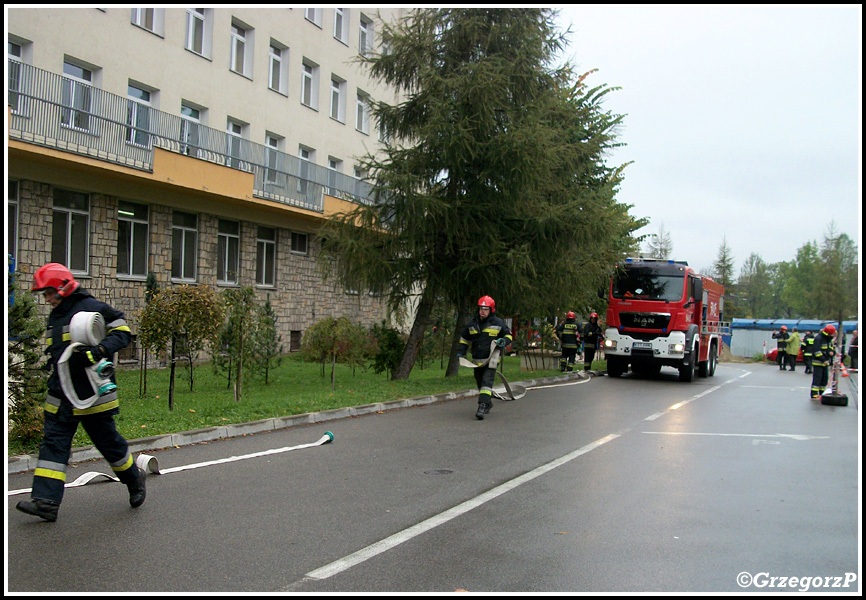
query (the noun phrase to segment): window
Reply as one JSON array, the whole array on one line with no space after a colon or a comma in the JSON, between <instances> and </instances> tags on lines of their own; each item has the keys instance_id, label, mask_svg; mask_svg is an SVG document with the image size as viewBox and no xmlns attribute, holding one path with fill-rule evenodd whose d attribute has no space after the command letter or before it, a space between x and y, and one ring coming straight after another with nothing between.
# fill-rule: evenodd
<instances>
[{"instance_id":1,"label":"window","mask_svg":"<svg viewBox=\"0 0 866 600\"><path fill-rule=\"evenodd\" d=\"M232 20L230 36L230 69L246 77L251 78L253 70L254 44L255 31L252 27L234 18Z\"/></svg>"},{"instance_id":2,"label":"window","mask_svg":"<svg viewBox=\"0 0 866 600\"><path fill-rule=\"evenodd\" d=\"M127 125L126 142L146 147L149 146L149 132L150 110L151 92L133 84L128 84Z\"/></svg>"},{"instance_id":3,"label":"window","mask_svg":"<svg viewBox=\"0 0 866 600\"><path fill-rule=\"evenodd\" d=\"M92 91L91 84L93 77L92 71L69 62L64 62L63 69L64 75L62 83L62 104L65 108L61 109L61 121L62 125L85 131L90 131L90 115L92 100Z\"/></svg>"},{"instance_id":4,"label":"window","mask_svg":"<svg viewBox=\"0 0 866 600\"><path fill-rule=\"evenodd\" d=\"M180 150L182 154L193 156L198 156L199 136L199 130L201 111L188 105L183 103L181 107L180 136Z\"/></svg>"},{"instance_id":5,"label":"window","mask_svg":"<svg viewBox=\"0 0 866 600\"><path fill-rule=\"evenodd\" d=\"M332 74L331 81L331 96L330 117L342 123L345 123L345 94L346 82L340 78Z\"/></svg>"},{"instance_id":6,"label":"window","mask_svg":"<svg viewBox=\"0 0 866 600\"><path fill-rule=\"evenodd\" d=\"M22 81L23 77L24 69L22 65L23 51L22 45L9 41L7 42L8 72L8 106L13 114L26 114L26 97L18 94L25 89Z\"/></svg>"},{"instance_id":7,"label":"window","mask_svg":"<svg viewBox=\"0 0 866 600\"><path fill-rule=\"evenodd\" d=\"M369 96L363 92L358 91L356 103L356 129L362 133L369 134Z\"/></svg>"},{"instance_id":8,"label":"window","mask_svg":"<svg viewBox=\"0 0 866 600\"><path fill-rule=\"evenodd\" d=\"M308 235L304 233L291 232L291 253L300 254L306 255L308 252Z\"/></svg>"},{"instance_id":9,"label":"window","mask_svg":"<svg viewBox=\"0 0 866 600\"><path fill-rule=\"evenodd\" d=\"M186 35L185 48L193 52L202 56L206 56L209 54L206 41L207 25L206 8L186 8Z\"/></svg>"},{"instance_id":10,"label":"window","mask_svg":"<svg viewBox=\"0 0 866 600\"><path fill-rule=\"evenodd\" d=\"M332 196L338 197L339 193L337 182L342 169L343 161L329 156L328 161L328 171L327 175L328 181L328 189L327 193Z\"/></svg>"},{"instance_id":11,"label":"window","mask_svg":"<svg viewBox=\"0 0 866 600\"><path fill-rule=\"evenodd\" d=\"M305 8L305 19L321 28L322 20L322 8Z\"/></svg>"},{"instance_id":12,"label":"window","mask_svg":"<svg viewBox=\"0 0 866 600\"><path fill-rule=\"evenodd\" d=\"M269 56L269 88L284 95L287 95L287 88L288 78L287 74L288 64L288 50L287 48L272 40L270 45Z\"/></svg>"},{"instance_id":13,"label":"window","mask_svg":"<svg viewBox=\"0 0 866 600\"><path fill-rule=\"evenodd\" d=\"M7 230L8 254L17 261L18 216L18 205L19 183L16 181L8 181L7 204Z\"/></svg>"},{"instance_id":14,"label":"window","mask_svg":"<svg viewBox=\"0 0 866 600\"><path fill-rule=\"evenodd\" d=\"M227 122L227 134L226 138L227 144L227 166L237 169L243 168L241 161L243 142L244 125L229 119Z\"/></svg>"},{"instance_id":15,"label":"window","mask_svg":"<svg viewBox=\"0 0 866 600\"><path fill-rule=\"evenodd\" d=\"M263 286L274 286L275 282L275 260L277 233L275 228L259 226L257 232L257 252L256 275L256 284Z\"/></svg>"},{"instance_id":16,"label":"window","mask_svg":"<svg viewBox=\"0 0 866 600\"><path fill-rule=\"evenodd\" d=\"M308 185L311 175L310 163L315 160L315 151L311 149L301 146L299 149L299 171L298 192L302 194L306 194L308 189Z\"/></svg>"},{"instance_id":17,"label":"window","mask_svg":"<svg viewBox=\"0 0 866 600\"><path fill-rule=\"evenodd\" d=\"M135 25L158 35L163 35L164 31L164 8L131 8L131 22Z\"/></svg>"},{"instance_id":18,"label":"window","mask_svg":"<svg viewBox=\"0 0 866 600\"><path fill-rule=\"evenodd\" d=\"M173 280L186 281L196 281L197 245L197 215L176 211L173 214L172 231L172 260L171 275Z\"/></svg>"},{"instance_id":19,"label":"window","mask_svg":"<svg viewBox=\"0 0 866 600\"><path fill-rule=\"evenodd\" d=\"M218 248L217 271L217 282L224 284L238 284L239 259L240 225L238 222L219 219L218 226Z\"/></svg>"},{"instance_id":20,"label":"window","mask_svg":"<svg viewBox=\"0 0 866 600\"><path fill-rule=\"evenodd\" d=\"M334 33L333 31L334 38L347 45L348 33L348 25L349 9L345 8L335 8L334 23Z\"/></svg>"},{"instance_id":21,"label":"window","mask_svg":"<svg viewBox=\"0 0 866 600\"><path fill-rule=\"evenodd\" d=\"M281 180L278 163L280 154L280 149L283 139L273 135L267 134L265 142L266 163L265 178L265 182L270 184L281 185Z\"/></svg>"},{"instance_id":22,"label":"window","mask_svg":"<svg viewBox=\"0 0 866 600\"><path fill-rule=\"evenodd\" d=\"M359 53L363 56L365 56L372 50L373 26L372 20L362 14L360 18L359 33Z\"/></svg>"},{"instance_id":23,"label":"window","mask_svg":"<svg viewBox=\"0 0 866 600\"><path fill-rule=\"evenodd\" d=\"M51 249L51 260L67 266L72 273L87 273L89 254L89 198L87 194L55 188L53 194L53 215Z\"/></svg>"},{"instance_id":24,"label":"window","mask_svg":"<svg viewBox=\"0 0 866 600\"><path fill-rule=\"evenodd\" d=\"M149 241L148 207L145 205L119 200L117 216L118 222L117 276L146 277L148 261Z\"/></svg>"},{"instance_id":25,"label":"window","mask_svg":"<svg viewBox=\"0 0 866 600\"><path fill-rule=\"evenodd\" d=\"M318 86L319 68L316 64L304 59L303 64L301 95L301 103L304 105L314 109L318 109Z\"/></svg>"}]
</instances>

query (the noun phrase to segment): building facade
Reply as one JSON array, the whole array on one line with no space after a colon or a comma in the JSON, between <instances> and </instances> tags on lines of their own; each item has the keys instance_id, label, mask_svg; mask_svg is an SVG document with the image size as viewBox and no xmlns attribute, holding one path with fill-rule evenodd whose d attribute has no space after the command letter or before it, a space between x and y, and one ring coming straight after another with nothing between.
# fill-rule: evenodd
<instances>
[{"instance_id":1,"label":"building facade","mask_svg":"<svg viewBox=\"0 0 866 600\"><path fill-rule=\"evenodd\" d=\"M261 300L268 296L275 311L285 350L298 348L303 330L326 316L345 316L368 325L385 317L383 300L324 279L317 264L317 230L331 215L370 200L361 158L377 151L380 140L369 109L371 99L397 101L394 92L366 75L357 55L377 50L382 20L400 18L400 9L328 8L33 8L7 8L7 248L25 282L40 265L52 261L67 265L85 288L125 312L134 325L144 305L145 278L153 271L162 290L178 284L208 285L217 289L251 285Z\"/></svg>"}]
</instances>

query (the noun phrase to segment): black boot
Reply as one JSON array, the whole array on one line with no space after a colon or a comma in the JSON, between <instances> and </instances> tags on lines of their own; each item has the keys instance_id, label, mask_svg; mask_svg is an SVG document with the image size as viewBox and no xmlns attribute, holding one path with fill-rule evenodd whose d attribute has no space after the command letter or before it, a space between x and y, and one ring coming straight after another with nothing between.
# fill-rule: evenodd
<instances>
[{"instance_id":1,"label":"black boot","mask_svg":"<svg viewBox=\"0 0 866 600\"><path fill-rule=\"evenodd\" d=\"M19 501L16 506L18 510L31 515L37 516L47 521L52 522L56 521L60 503L34 498L29 501Z\"/></svg>"},{"instance_id":2,"label":"black boot","mask_svg":"<svg viewBox=\"0 0 866 600\"><path fill-rule=\"evenodd\" d=\"M143 469L137 468L137 479L127 485L129 492L129 502L131 507L136 508L140 506L144 503L146 495L146 475Z\"/></svg>"},{"instance_id":3,"label":"black boot","mask_svg":"<svg viewBox=\"0 0 866 600\"><path fill-rule=\"evenodd\" d=\"M478 402L478 409L475 416L479 420L483 420L485 415L489 414L492 407L492 401L488 401L484 402Z\"/></svg>"}]
</instances>

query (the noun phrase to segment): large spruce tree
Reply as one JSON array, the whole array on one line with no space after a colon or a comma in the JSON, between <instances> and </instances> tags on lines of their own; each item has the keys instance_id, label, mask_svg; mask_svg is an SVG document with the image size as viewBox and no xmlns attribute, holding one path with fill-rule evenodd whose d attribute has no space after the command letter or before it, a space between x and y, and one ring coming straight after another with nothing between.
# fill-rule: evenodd
<instances>
[{"instance_id":1,"label":"large spruce tree","mask_svg":"<svg viewBox=\"0 0 866 600\"><path fill-rule=\"evenodd\" d=\"M570 66L552 66L566 39L555 27L553 10L542 8L480 9L413 9L400 22L383 25L382 52L362 58L371 74L399 90L400 100L394 105L380 99L371 107L384 137L383 153L366 157L366 166L376 191L374 202L333 218L322 232L322 265L349 286L383 293L394 310L416 295L420 298L402 362L392 377L398 380L409 376L435 301L443 298L467 317L479 295L492 295L500 315L535 315L589 306L596 289L618 259L636 246L632 233L644 225L627 214L629 207L614 201L622 170L605 166L604 153L616 144L614 130L622 118L603 111L601 101L612 88L603 85L590 89L584 77L576 77Z\"/></svg>"}]
</instances>

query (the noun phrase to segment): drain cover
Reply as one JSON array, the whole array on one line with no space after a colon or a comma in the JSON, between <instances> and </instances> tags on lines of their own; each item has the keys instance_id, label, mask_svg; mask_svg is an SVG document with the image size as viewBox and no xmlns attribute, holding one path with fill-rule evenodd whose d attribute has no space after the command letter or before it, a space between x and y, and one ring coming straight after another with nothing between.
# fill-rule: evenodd
<instances>
[{"instance_id":1,"label":"drain cover","mask_svg":"<svg viewBox=\"0 0 866 600\"><path fill-rule=\"evenodd\" d=\"M424 471L425 474L438 475L445 475L453 473L453 470L445 469L431 469L433 470L428 470Z\"/></svg>"}]
</instances>

